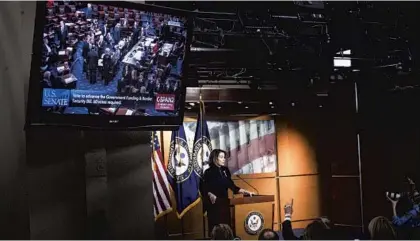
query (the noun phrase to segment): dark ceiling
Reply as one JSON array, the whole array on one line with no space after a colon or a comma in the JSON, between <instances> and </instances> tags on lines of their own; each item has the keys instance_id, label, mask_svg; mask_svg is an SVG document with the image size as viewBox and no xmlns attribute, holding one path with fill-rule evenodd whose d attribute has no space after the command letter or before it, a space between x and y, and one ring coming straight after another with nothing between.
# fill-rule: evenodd
<instances>
[{"instance_id":1,"label":"dark ceiling","mask_svg":"<svg viewBox=\"0 0 420 241\"><path fill-rule=\"evenodd\" d=\"M418 39L415 28L418 19L416 9L418 2L368 2L364 1L346 2L312 2L306 1L274 2L251 2L199 1L195 2L160 1L147 3L194 11L194 30L192 46L187 73L188 85L194 87L249 88L257 90L277 90L281 93L299 92L312 93L314 97L322 93L328 93L331 89L331 82L351 80L356 80L361 73L369 75L369 79L387 79L386 84L391 88L401 84L401 79L410 79L415 81L419 69L416 60L418 53ZM352 68L337 68L333 66L333 59L338 52L351 49ZM267 106L265 99L261 106L270 110L278 107ZM221 111L220 105L215 104L214 109ZM332 81L331 75L342 77ZM242 109L236 106L232 111ZM259 112L258 108L250 111ZM404 82L413 84L412 80ZM287 107L287 102L281 104Z\"/></svg>"}]
</instances>

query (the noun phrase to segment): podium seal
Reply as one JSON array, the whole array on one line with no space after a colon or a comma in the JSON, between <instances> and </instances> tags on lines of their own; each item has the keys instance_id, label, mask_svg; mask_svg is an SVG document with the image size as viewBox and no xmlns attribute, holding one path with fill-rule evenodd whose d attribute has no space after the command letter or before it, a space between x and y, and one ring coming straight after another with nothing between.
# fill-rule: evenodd
<instances>
[{"instance_id":1,"label":"podium seal","mask_svg":"<svg viewBox=\"0 0 420 241\"><path fill-rule=\"evenodd\" d=\"M263 229L264 225L264 220L263 215L259 212L253 211L255 212L250 212L245 219L244 226L246 232L251 235L255 235L257 234Z\"/></svg>"}]
</instances>

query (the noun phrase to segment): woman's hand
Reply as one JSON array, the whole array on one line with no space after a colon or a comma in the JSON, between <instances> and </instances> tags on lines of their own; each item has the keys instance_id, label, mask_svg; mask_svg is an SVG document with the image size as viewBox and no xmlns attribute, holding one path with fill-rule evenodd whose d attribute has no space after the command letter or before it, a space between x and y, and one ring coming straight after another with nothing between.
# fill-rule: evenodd
<instances>
[{"instance_id":1,"label":"woman's hand","mask_svg":"<svg viewBox=\"0 0 420 241\"><path fill-rule=\"evenodd\" d=\"M252 192L249 191L244 189L240 189L239 192L241 194L247 194L251 196L256 195L256 193Z\"/></svg>"},{"instance_id":2,"label":"woman's hand","mask_svg":"<svg viewBox=\"0 0 420 241\"><path fill-rule=\"evenodd\" d=\"M212 204L215 204L217 197L217 196L210 192L208 194L210 200Z\"/></svg>"}]
</instances>

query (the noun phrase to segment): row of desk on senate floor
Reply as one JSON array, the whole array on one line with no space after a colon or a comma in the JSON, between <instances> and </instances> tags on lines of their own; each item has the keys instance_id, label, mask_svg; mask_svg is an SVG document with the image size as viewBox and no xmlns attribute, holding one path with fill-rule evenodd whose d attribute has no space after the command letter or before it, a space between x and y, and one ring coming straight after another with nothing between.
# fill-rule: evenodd
<instances>
[{"instance_id":1,"label":"row of desk on senate floor","mask_svg":"<svg viewBox=\"0 0 420 241\"><path fill-rule=\"evenodd\" d=\"M141 67L139 62L140 62L145 55L145 51L142 49L146 48L150 48L153 49L157 43L155 42L156 38L157 37L146 37L134 45L131 49L124 57L122 62L126 64L131 65L138 67ZM168 58L173 50L174 44L167 42L165 42L159 50L158 54L157 52L158 58L158 63L160 63L160 65L164 65L167 63L166 58Z\"/></svg>"}]
</instances>

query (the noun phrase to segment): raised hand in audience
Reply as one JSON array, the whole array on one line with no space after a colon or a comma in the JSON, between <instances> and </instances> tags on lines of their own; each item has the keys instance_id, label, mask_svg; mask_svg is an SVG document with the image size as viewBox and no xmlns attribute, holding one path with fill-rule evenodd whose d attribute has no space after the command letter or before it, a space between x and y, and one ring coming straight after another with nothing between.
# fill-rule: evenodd
<instances>
[{"instance_id":1,"label":"raised hand in audience","mask_svg":"<svg viewBox=\"0 0 420 241\"><path fill-rule=\"evenodd\" d=\"M298 240L299 238L295 236L295 235L292 228L291 218L293 213L293 200L292 198L290 203L286 203L284 207L284 216L285 214L284 220L282 223L282 233L284 240Z\"/></svg>"},{"instance_id":2,"label":"raised hand in audience","mask_svg":"<svg viewBox=\"0 0 420 241\"><path fill-rule=\"evenodd\" d=\"M396 208L400 197L400 194L396 194L394 193L390 194L389 192L386 192L386 196L389 201L391 202L393 211L393 215L394 217L397 216Z\"/></svg>"},{"instance_id":3,"label":"raised hand in audience","mask_svg":"<svg viewBox=\"0 0 420 241\"><path fill-rule=\"evenodd\" d=\"M292 198L290 203L286 203L285 207L284 205L285 220L290 220L293 213L293 198Z\"/></svg>"},{"instance_id":4,"label":"raised hand in audience","mask_svg":"<svg viewBox=\"0 0 420 241\"><path fill-rule=\"evenodd\" d=\"M394 204L395 202L395 204L399 202L398 201L401 195L397 193L392 193L386 192L386 196L389 201Z\"/></svg>"}]
</instances>

